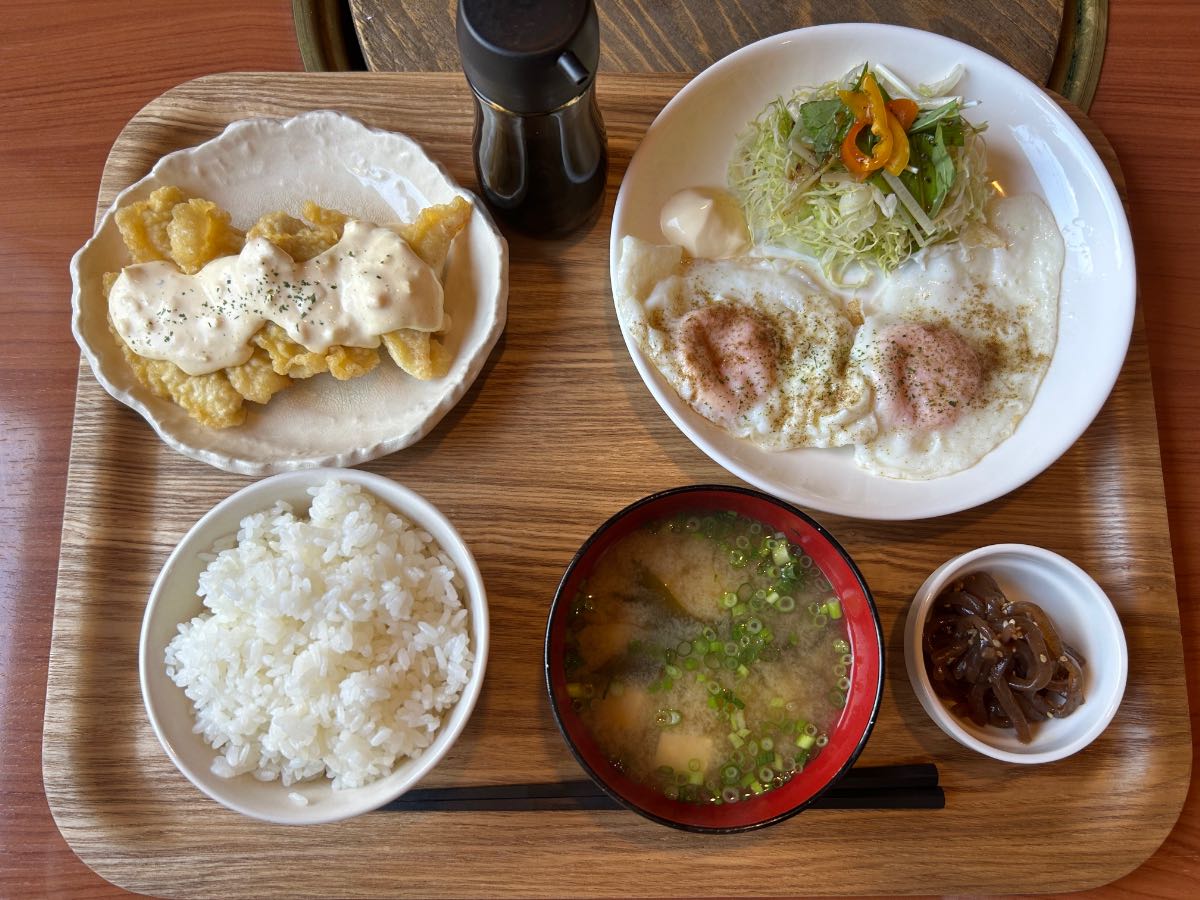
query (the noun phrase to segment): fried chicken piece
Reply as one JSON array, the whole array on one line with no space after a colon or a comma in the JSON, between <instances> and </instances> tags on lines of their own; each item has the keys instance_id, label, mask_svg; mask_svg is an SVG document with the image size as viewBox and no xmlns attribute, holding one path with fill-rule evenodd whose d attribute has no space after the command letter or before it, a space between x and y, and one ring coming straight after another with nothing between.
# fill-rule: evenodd
<instances>
[{"instance_id":1,"label":"fried chicken piece","mask_svg":"<svg viewBox=\"0 0 1200 900\"><path fill-rule=\"evenodd\" d=\"M455 197L451 202L423 209L414 223L396 226L395 230L424 262L440 275L453 240L469 221L472 210L471 204L461 197ZM444 376L449 369L451 358L444 345L430 334L409 329L399 329L382 336L383 343L395 363L407 373L420 380Z\"/></svg>"},{"instance_id":2,"label":"fried chicken piece","mask_svg":"<svg viewBox=\"0 0 1200 900\"><path fill-rule=\"evenodd\" d=\"M451 356L444 346L429 333L408 329L399 329L381 336L383 343L394 362L403 370L419 380L427 380L445 375L449 370Z\"/></svg>"},{"instance_id":3,"label":"fried chicken piece","mask_svg":"<svg viewBox=\"0 0 1200 900\"><path fill-rule=\"evenodd\" d=\"M351 217L337 210L323 207L310 200L306 200L302 207L302 215L315 226L332 229L337 241L341 239L345 223L349 221Z\"/></svg>"},{"instance_id":4,"label":"fried chicken piece","mask_svg":"<svg viewBox=\"0 0 1200 900\"><path fill-rule=\"evenodd\" d=\"M440 278L452 241L468 222L472 211L472 205L461 196L456 196L451 202L424 208L413 223L397 225L394 229L410 246L419 258L429 265Z\"/></svg>"},{"instance_id":5,"label":"fried chicken piece","mask_svg":"<svg viewBox=\"0 0 1200 900\"><path fill-rule=\"evenodd\" d=\"M377 349L371 348L350 347L335 345L330 347L325 356L325 360L330 373L338 380L347 380L365 375L379 365L380 357Z\"/></svg>"},{"instance_id":6,"label":"fried chicken piece","mask_svg":"<svg viewBox=\"0 0 1200 900\"><path fill-rule=\"evenodd\" d=\"M277 393L292 385L292 379L287 376L275 373L270 355L264 349L256 348L250 358L243 364L226 368L225 372L233 388L246 399L259 404L265 404Z\"/></svg>"},{"instance_id":7,"label":"fried chicken piece","mask_svg":"<svg viewBox=\"0 0 1200 900\"><path fill-rule=\"evenodd\" d=\"M287 253L298 262L308 261L338 242L340 230L325 224L308 224L282 211L263 214L246 234L247 239L259 237L264 238Z\"/></svg>"},{"instance_id":8,"label":"fried chicken piece","mask_svg":"<svg viewBox=\"0 0 1200 900\"><path fill-rule=\"evenodd\" d=\"M244 243L244 234L231 225L230 214L211 201L195 198L175 205L171 211L171 220L166 227L170 245L170 257L186 274L194 274L209 262L221 256L234 255L240 252Z\"/></svg>"},{"instance_id":9,"label":"fried chicken piece","mask_svg":"<svg viewBox=\"0 0 1200 900\"><path fill-rule=\"evenodd\" d=\"M156 189L146 200L137 202L118 210L115 216L117 226L134 263L170 259L171 241L168 231L174 206L187 200L187 195L179 188L172 185Z\"/></svg>"},{"instance_id":10,"label":"fried chicken piece","mask_svg":"<svg viewBox=\"0 0 1200 900\"><path fill-rule=\"evenodd\" d=\"M329 367L324 354L307 350L304 346L291 340L283 328L272 322L268 322L252 339L254 343L268 353L274 371L278 374L297 379L304 379L328 371Z\"/></svg>"},{"instance_id":11,"label":"fried chicken piece","mask_svg":"<svg viewBox=\"0 0 1200 900\"><path fill-rule=\"evenodd\" d=\"M109 327L123 354L138 381L158 397L172 400L205 427L218 429L241 425L246 419L243 397L232 385L224 370L200 376L190 375L171 362L143 357L129 349L110 323Z\"/></svg>"}]
</instances>

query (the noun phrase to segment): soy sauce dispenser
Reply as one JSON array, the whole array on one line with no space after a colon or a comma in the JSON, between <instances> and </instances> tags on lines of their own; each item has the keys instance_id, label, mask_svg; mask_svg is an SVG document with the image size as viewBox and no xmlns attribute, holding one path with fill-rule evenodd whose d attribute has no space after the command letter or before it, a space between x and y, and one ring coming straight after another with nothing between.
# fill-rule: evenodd
<instances>
[{"instance_id":1,"label":"soy sauce dispenser","mask_svg":"<svg viewBox=\"0 0 1200 900\"><path fill-rule=\"evenodd\" d=\"M598 19L593 0L458 0L457 37L463 68L474 95L476 115L473 140L474 160L480 188L487 205L499 219L526 233L549 236L565 234L589 221L598 212L604 196L607 164L606 138L595 96L595 75L599 57Z\"/></svg>"}]
</instances>

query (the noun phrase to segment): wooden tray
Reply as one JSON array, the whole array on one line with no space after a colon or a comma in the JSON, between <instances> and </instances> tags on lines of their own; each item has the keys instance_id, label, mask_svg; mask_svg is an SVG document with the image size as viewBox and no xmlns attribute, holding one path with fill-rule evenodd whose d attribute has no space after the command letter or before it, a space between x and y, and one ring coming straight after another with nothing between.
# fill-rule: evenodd
<instances>
[{"instance_id":1,"label":"wooden tray","mask_svg":"<svg viewBox=\"0 0 1200 900\"><path fill-rule=\"evenodd\" d=\"M207 800L174 769L151 733L137 689L136 650L140 620L152 581L176 541L211 505L248 482L167 450L137 415L107 397L84 365L80 373L49 670L44 742L45 787L58 827L81 858L104 877L130 890L172 895L719 895L825 893L1067 891L1109 882L1136 867L1162 842L1178 815L1189 781L1191 746L1178 615L1143 324L1139 316L1125 369L1107 406L1082 439L1046 473L1005 498L960 515L914 524L881 524L821 516L860 564L877 598L889 647L883 708L862 763L938 762L947 794L945 811L812 811L759 833L715 838L675 832L625 812L467 813L375 813L338 825L306 828L267 827ZM607 277L608 216L624 169L648 123L684 80L665 76L612 76L599 84L612 155L606 212L588 233L554 244L513 237L508 329L480 378L456 409L420 444L367 466L423 493L454 521L478 557L492 604L492 650L486 687L465 734L425 786L580 778L553 724L541 677L542 639L550 598L569 558L594 527L627 503L664 487L701 482L735 482L680 435L646 391L629 359L613 312ZM1030 768L1001 764L961 749L929 721L909 688L901 649L906 603L930 571L951 555L989 542L1037 543L1064 554L1089 570L1112 597L1127 631L1131 670L1124 702L1111 727L1087 751L1055 764ZM99 209L167 152L203 141L235 118L331 107L419 139L465 185L471 185L469 99L461 76L425 74L329 75L215 75L176 88L143 108L117 140L104 171ZM1073 110L1119 179L1113 151L1094 127Z\"/></svg>"}]
</instances>

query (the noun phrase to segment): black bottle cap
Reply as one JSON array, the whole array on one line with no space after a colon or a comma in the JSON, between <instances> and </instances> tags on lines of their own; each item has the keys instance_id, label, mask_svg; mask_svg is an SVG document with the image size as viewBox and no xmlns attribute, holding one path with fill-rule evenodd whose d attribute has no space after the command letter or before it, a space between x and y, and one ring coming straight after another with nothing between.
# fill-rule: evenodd
<instances>
[{"instance_id":1,"label":"black bottle cap","mask_svg":"<svg viewBox=\"0 0 1200 900\"><path fill-rule=\"evenodd\" d=\"M594 78L599 58L599 32L594 0L458 0L457 36L462 64L467 77L476 92L498 106L521 114L542 113L558 108L583 92Z\"/></svg>"}]
</instances>

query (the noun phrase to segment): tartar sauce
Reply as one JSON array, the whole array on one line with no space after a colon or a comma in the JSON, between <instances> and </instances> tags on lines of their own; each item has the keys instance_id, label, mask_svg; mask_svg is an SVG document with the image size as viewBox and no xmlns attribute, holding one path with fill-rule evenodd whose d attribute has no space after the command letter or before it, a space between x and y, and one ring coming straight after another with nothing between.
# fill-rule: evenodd
<instances>
[{"instance_id":1,"label":"tartar sauce","mask_svg":"<svg viewBox=\"0 0 1200 900\"><path fill-rule=\"evenodd\" d=\"M709 188L687 188L673 195L663 207L660 216L660 228L665 238L688 252L692 257L717 259L738 256L747 252L751 243L749 231L744 214L735 199L724 190Z\"/></svg>"},{"instance_id":2,"label":"tartar sauce","mask_svg":"<svg viewBox=\"0 0 1200 900\"><path fill-rule=\"evenodd\" d=\"M381 335L403 327L430 332L443 328L443 288L432 269L416 255L403 239L386 227L351 220L338 243L310 261L300 263L262 237L248 240L239 255L215 259L194 275L184 274L171 262L151 262L125 267L109 293L109 312L114 328L133 351L147 358L171 361L193 376L244 363L254 351L249 339L270 320L283 328L290 338L310 351L323 352L335 344L358 347L377 347Z\"/></svg>"}]
</instances>

